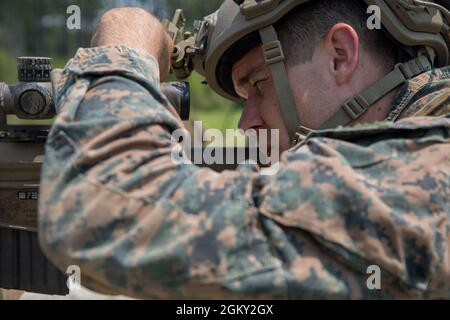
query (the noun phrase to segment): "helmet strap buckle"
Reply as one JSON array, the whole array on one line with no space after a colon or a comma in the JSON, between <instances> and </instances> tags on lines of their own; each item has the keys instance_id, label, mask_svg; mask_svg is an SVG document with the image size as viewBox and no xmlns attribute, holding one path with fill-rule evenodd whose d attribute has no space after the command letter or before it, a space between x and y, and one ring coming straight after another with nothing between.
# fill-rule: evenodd
<instances>
[{"instance_id":1,"label":"helmet strap buckle","mask_svg":"<svg viewBox=\"0 0 450 320\"><path fill-rule=\"evenodd\" d=\"M370 104L361 96L357 96L353 98L344 103L342 107L350 118L354 120L358 119L370 106Z\"/></svg>"},{"instance_id":2,"label":"helmet strap buckle","mask_svg":"<svg viewBox=\"0 0 450 320\"><path fill-rule=\"evenodd\" d=\"M266 64L269 67L274 84L277 98L285 126L287 130L291 144L295 144L298 139L297 133L300 122L297 112L296 106L293 94L291 90L290 84L286 68L284 62L285 58L280 41L279 40L275 29L272 25L259 30L262 42L262 48Z\"/></svg>"},{"instance_id":3,"label":"helmet strap buckle","mask_svg":"<svg viewBox=\"0 0 450 320\"><path fill-rule=\"evenodd\" d=\"M378 101L381 99L393 90L418 75L431 69L432 65L426 56L422 55L409 61L398 65L387 75L359 94L344 103L336 113L322 125L321 129L328 129L347 125L361 116Z\"/></svg>"},{"instance_id":4,"label":"helmet strap buckle","mask_svg":"<svg viewBox=\"0 0 450 320\"><path fill-rule=\"evenodd\" d=\"M271 41L263 44L262 47L263 52L266 64L269 65L279 62L284 61L285 57L282 48L281 44L279 40L275 40L277 41Z\"/></svg>"}]
</instances>

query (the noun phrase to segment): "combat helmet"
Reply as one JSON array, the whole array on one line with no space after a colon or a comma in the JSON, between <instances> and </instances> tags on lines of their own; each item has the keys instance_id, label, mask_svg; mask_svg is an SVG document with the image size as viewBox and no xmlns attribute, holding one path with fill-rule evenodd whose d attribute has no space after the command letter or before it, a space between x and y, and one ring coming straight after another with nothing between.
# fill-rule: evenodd
<instances>
[{"instance_id":1,"label":"combat helmet","mask_svg":"<svg viewBox=\"0 0 450 320\"><path fill-rule=\"evenodd\" d=\"M296 7L315 0L225 0L217 11L196 23L196 34L183 41L176 41L176 49L173 58L173 66L179 78L187 77L193 68L205 77L210 87L219 94L229 99L238 100L238 95L235 91L231 77L231 69L237 57L255 45L261 42L266 64L271 72L283 118L293 145L311 131L302 125L297 113L284 62L285 58L274 24ZM394 70L378 81L343 104L337 113L324 123L321 129L345 126L362 115L374 104L390 92L412 78L432 68L445 66L450 63L450 13L448 9L448 0L432 1L408 0L363 0L367 6L377 5L380 10L382 27L398 45L403 47L410 56L408 61L397 65Z\"/></svg>"}]
</instances>

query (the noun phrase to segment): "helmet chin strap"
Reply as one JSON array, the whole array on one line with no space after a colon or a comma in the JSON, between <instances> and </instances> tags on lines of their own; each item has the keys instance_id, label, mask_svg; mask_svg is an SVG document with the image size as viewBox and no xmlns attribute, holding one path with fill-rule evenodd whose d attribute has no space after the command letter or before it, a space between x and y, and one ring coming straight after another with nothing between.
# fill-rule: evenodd
<instances>
[{"instance_id":1,"label":"helmet chin strap","mask_svg":"<svg viewBox=\"0 0 450 320\"><path fill-rule=\"evenodd\" d=\"M271 73L283 119L288 132L291 146L294 146L300 139L304 139L311 130L308 129L302 126L298 114L284 62L285 58L280 41L279 40L275 29L272 25L259 30L262 42L262 47L266 65L270 68Z\"/></svg>"},{"instance_id":2,"label":"helmet chin strap","mask_svg":"<svg viewBox=\"0 0 450 320\"><path fill-rule=\"evenodd\" d=\"M320 129L328 129L346 125L359 118L370 108L377 102L393 90L407 81L432 68L432 65L426 56L422 55L407 62L397 65L394 70L362 92L345 102L337 112L328 120L322 125Z\"/></svg>"},{"instance_id":3,"label":"helmet chin strap","mask_svg":"<svg viewBox=\"0 0 450 320\"><path fill-rule=\"evenodd\" d=\"M432 68L432 65L426 56L423 55L404 63L397 65L394 70L362 92L345 102L335 114L322 125L320 129L329 129L347 125L360 117L371 107L390 92L407 81ZM266 65L270 68L283 120L287 129L291 145L292 146L305 139L312 130L302 125L299 118L293 94L290 85L286 68L284 63L285 59L281 44L278 38L275 28L272 25L259 30L262 42L262 47Z\"/></svg>"}]
</instances>

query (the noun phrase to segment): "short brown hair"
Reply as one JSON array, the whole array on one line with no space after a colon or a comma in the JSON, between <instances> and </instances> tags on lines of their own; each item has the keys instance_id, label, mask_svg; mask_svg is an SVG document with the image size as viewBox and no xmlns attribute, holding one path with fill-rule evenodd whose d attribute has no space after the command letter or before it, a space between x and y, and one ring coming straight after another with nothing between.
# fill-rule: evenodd
<instances>
[{"instance_id":1,"label":"short brown hair","mask_svg":"<svg viewBox=\"0 0 450 320\"><path fill-rule=\"evenodd\" d=\"M366 50L371 53L373 57L379 60L383 67L389 70L393 69L396 62L397 48L393 41L381 30L369 30L367 26L368 15L366 13L367 8L362 0L315 0L299 6L293 10L275 25L289 65L299 64L307 62L311 60L315 49L319 42L329 31L336 23L346 23L352 26L355 30L360 38L362 47Z\"/></svg>"}]
</instances>

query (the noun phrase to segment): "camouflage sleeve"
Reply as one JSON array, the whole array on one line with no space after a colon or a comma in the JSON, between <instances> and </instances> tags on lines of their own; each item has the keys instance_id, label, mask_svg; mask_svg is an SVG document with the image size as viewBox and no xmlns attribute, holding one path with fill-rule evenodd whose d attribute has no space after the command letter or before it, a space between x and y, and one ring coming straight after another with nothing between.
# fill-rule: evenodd
<instances>
[{"instance_id":1,"label":"camouflage sleeve","mask_svg":"<svg viewBox=\"0 0 450 320\"><path fill-rule=\"evenodd\" d=\"M79 265L84 285L101 292L118 293L141 298L336 298L449 297L450 262L449 253L449 119L418 118L398 123L331 131L313 136L302 146L284 156L279 170L275 175L265 177L250 168L220 174L188 164L176 164L171 159L171 131L181 126L159 90L158 65L153 57L122 46L79 50L61 74L55 75L54 86L59 114L48 138L41 185L39 227L41 244L49 257L63 270L69 265ZM381 273L380 291L367 286L369 265L379 266Z\"/></svg>"}]
</instances>

